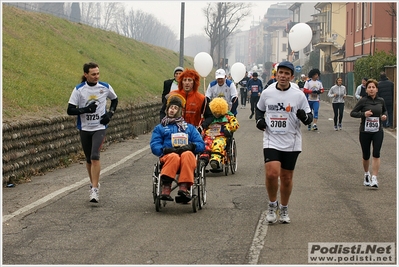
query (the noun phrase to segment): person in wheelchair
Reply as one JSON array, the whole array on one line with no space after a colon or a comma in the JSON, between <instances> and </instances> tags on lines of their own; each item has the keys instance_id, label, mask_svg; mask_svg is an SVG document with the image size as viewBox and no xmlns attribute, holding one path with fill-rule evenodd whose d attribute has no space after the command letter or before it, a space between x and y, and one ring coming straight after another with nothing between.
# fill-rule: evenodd
<instances>
[{"instance_id":1,"label":"person in wheelchair","mask_svg":"<svg viewBox=\"0 0 399 267\"><path fill-rule=\"evenodd\" d=\"M189 202L191 199L190 192L190 188L194 182L194 174L197 163L195 154L203 152L205 148L205 144L199 132L192 124L186 123L182 116L182 110L185 104L185 99L181 96L176 94L170 96L167 100L166 111L166 115L158 125L153 130L150 142L151 151L154 155L158 156L162 165L160 176L162 181L162 186L161 199L165 200L174 201L170 195L171 191L171 183L175 180L176 174L180 171L178 182L179 189L178 194L181 198L182 202Z\"/></svg>"},{"instance_id":2,"label":"person in wheelchair","mask_svg":"<svg viewBox=\"0 0 399 267\"><path fill-rule=\"evenodd\" d=\"M222 157L226 148L228 142L228 138L232 138L232 134L239 128L239 124L237 119L228 109L228 103L224 98L218 97L215 98L209 103L210 109L213 115L213 119L208 128L204 130L205 152L201 154L200 159L204 162L205 166L209 161L212 170L219 170L221 166L222 161Z\"/></svg>"}]
</instances>

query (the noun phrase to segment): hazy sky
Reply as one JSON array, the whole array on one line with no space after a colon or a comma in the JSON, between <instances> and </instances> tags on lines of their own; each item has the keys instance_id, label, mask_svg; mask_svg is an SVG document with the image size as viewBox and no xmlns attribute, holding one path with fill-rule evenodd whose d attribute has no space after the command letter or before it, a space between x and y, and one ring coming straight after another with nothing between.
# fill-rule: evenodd
<instances>
[{"instance_id":1,"label":"hazy sky","mask_svg":"<svg viewBox=\"0 0 399 267\"><path fill-rule=\"evenodd\" d=\"M157 17L159 21L173 30L178 37L180 34L180 27L181 5L182 1L130 1L128 2L123 2L128 6L133 8L133 10L140 10L152 14ZM206 26L206 20L202 10L208 3L213 1L184 1L185 5L185 37L198 34L205 35L203 28ZM253 20L257 22L262 18L271 4L277 3L278 2L262 1L251 1L252 5L252 13L251 17L248 16L241 24L240 30L248 30Z\"/></svg>"}]
</instances>

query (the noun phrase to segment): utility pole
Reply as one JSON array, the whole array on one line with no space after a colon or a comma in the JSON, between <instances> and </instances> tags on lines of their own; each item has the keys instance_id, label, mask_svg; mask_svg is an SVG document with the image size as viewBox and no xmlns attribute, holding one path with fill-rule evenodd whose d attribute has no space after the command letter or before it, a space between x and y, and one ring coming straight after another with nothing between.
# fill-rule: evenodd
<instances>
[{"instance_id":1,"label":"utility pole","mask_svg":"<svg viewBox=\"0 0 399 267\"><path fill-rule=\"evenodd\" d=\"M219 39L218 44L218 68L221 68L221 62L220 64L221 54L221 25L222 21L221 16L221 7L222 3L218 3L218 41Z\"/></svg>"},{"instance_id":2,"label":"utility pole","mask_svg":"<svg viewBox=\"0 0 399 267\"><path fill-rule=\"evenodd\" d=\"M223 46L224 51L223 62L223 66L222 68L226 70L224 71L227 71L226 66L226 27L227 29L226 24L226 14L227 10L226 12L227 7L226 4L228 3L224 3L224 12L223 10L224 19L223 36L224 45Z\"/></svg>"},{"instance_id":3,"label":"utility pole","mask_svg":"<svg viewBox=\"0 0 399 267\"><path fill-rule=\"evenodd\" d=\"M180 51L179 62L179 66L184 67L184 26L185 8L185 2L182 2L181 5L181 16L180 33Z\"/></svg>"}]
</instances>

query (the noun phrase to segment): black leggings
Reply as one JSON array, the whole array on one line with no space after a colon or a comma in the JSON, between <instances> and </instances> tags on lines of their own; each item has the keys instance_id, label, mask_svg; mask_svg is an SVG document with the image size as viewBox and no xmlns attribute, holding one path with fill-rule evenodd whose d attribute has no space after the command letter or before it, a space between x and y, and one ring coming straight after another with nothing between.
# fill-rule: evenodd
<instances>
[{"instance_id":1,"label":"black leggings","mask_svg":"<svg viewBox=\"0 0 399 267\"><path fill-rule=\"evenodd\" d=\"M333 110L334 114L333 120L334 122L334 126L337 126L337 117L338 119L338 123L340 124L342 123L344 107L344 103L332 103Z\"/></svg>"},{"instance_id":2,"label":"black leggings","mask_svg":"<svg viewBox=\"0 0 399 267\"><path fill-rule=\"evenodd\" d=\"M260 96L251 96L250 101L250 106L251 104L250 110L251 108L251 114L254 114L256 106L260 98Z\"/></svg>"},{"instance_id":3,"label":"black leggings","mask_svg":"<svg viewBox=\"0 0 399 267\"><path fill-rule=\"evenodd\" d=\"M240 91L241 101L241 105L246 106L247 98L247 89L245 88L241 88Z\"/></svg>"},{"instance_id":4,"label":"black leggings","mask_svg":"<svg viewBox=\"0 0 399 267\"><path fill-rule=\"evenodd\" d=\"M91 160L99 160L100 158L100 152L103 142L105 138L106 130L104 129L105 130L89 131L80 131L80 135L82 147L86 158L86 163L91 163Z\"/></svg>"},{"instance_id":5,"label":"black leggings","mask_svg":"<svg viewBox=\"0 0 399 267\"><path fill-rule=\"evenodd\" d=\"M379 131L374 133L364 132L360 132L359 135L359 139L361 146L363 159L365 160L369 160L371 152L370 153L371 142L373 147L373 151L372 153L374 158L380 158L380 151L381 149L384 136L384 131Z\"/></svg>"}]
</instances>

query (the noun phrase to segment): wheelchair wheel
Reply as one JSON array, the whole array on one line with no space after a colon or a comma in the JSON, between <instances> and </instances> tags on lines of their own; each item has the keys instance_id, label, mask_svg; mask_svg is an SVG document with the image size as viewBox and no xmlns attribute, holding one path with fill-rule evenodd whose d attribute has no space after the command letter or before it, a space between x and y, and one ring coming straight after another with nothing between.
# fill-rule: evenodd
<instances>
[{"instance_id":1,"label":"wheelchair wheel","mask_svg":"<svg viewBox=\"0 0 399 267\"><path fill-rule=\"evenodd\" d=\"M192 201L191 199L192 204L193 212L196 213L199 207L198 207L199 205L198 196L193 196Z\"/></svg>"},{"instance_id":2,"label":"wheelchair wheel","mask_svg":"<svg viewBox=\"0 0 399 267\"><path fill-rule=\"evenodd\" d=\"M206 167L205 165L201 163L199 169L197 180L198 186L197 185L198 191L198 197L197 195L198 201L198 206L201 210L206 203Z\"/></svg>"},{"instance_id":3,"label":"wheelchair wheel","mask_svg":"<svg viewBox=\"0 0 399 267\"><path fill-rule=\"evenodd\" d=\"M152 191L154 203L155 205L159 191L159 164L157 163L155 164L154 164L153 181L153 186Z\"/></svg>"},{"instance_id":4,"label":"wheelchair wheel","mask_svg":"<svg viewBox=\"0 0 399 267\"><path fill-rule=\"evenodd\" d=\"M159 212L161 209L162 205L160 197L157 197L155 200L155 207L157 212Z\"/></svg>"},{"instance_id":5,"label":"wheelchair wheel","mask_svg":"<svg viewBox=\"0 0 399 267\"><path fill-rule=\"evenodd\" d=\"M237 170L237 151L235 139L233 137L232 141L231 148L230 156L229 154L230 160L229 158L230 164L230 168L233 175Z\"/></svg>"}]
</instances>

